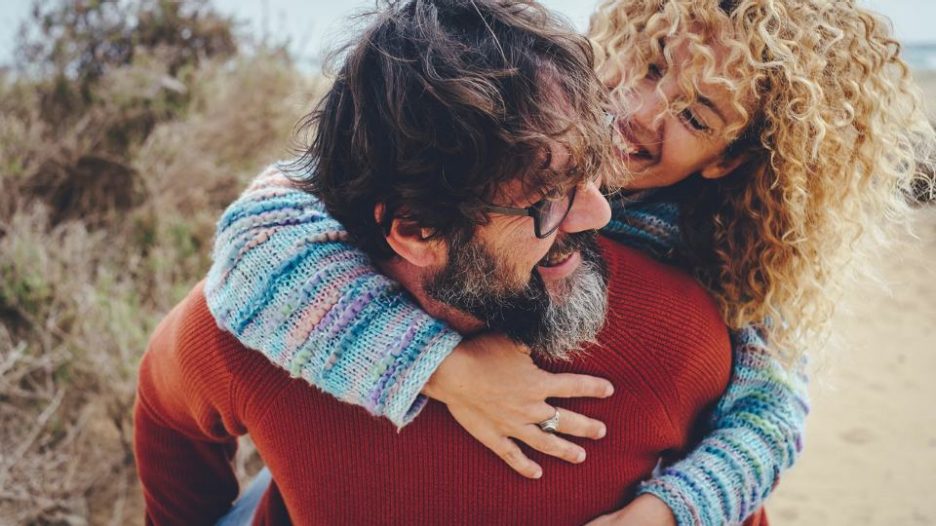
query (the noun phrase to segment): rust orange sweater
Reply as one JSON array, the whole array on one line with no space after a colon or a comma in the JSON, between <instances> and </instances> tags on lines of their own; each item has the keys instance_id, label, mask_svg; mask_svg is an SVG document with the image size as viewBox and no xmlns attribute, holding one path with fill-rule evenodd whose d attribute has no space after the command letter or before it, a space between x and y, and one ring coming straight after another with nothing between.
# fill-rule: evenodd
<instances>
[{"instance_id":1,"label":"rust orange sweater","mask_svg":"<svg viewBox=\"0 0 936 526\"><path fill-rule=\"evenodd\" d=\"M389 421L371 417L361 408L343 404L287 374L216 327L199 284L159 325L142 360L135 415L135 450L147 507L148 524L210 524L227 511L239 490L230 463L238 436L249 432L275 481L262 500L255 523L260 524L471 524L579 524L624 505L633 495L636 484L649 476L658 460L679 454L694 442L706 413L727 385L731 362L728 334L712 300L692 279L633 250L602 240L602 248L610 269L609 316L597 345L568 363L541 363L546 370L579 372L608 378L615 386L615 396L602 400L581 399L558 402L562 406L603 420L609 428L605 439L585 443L590 457L577 466L527 450L544 467L545 477L537 482L520 477L460 428L441 404L431 402L414 422L398 433Z\"/></svg>"}]
</instances>

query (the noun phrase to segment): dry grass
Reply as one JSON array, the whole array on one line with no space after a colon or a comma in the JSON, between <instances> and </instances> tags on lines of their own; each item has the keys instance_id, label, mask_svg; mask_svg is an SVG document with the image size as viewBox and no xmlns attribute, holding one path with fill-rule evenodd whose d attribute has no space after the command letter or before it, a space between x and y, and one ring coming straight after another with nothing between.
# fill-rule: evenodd
<instances>
[{"instance_id":1,"label":"dry grass","mask_svg":"<svg viewBox=\"0 0 936 526\"><path fill-rule=\"evenodd\" d=\"M133 465L131 424L136 368L154 324L207 272L214 224L221 211L264 164L290 154L286 147L296 119L311 106L316 88L276 52L261 52L251 57L200 61L199 65L172 77L160 56L140 54L133 63L110 69L99 82L91 109L57 129L43 114L43 100L35 94L36 79L0 81L0 524L123 524L140 521L139 492ZM110 136L116 126L132 130L116 149Z\"/></svg>"}]
</instances>

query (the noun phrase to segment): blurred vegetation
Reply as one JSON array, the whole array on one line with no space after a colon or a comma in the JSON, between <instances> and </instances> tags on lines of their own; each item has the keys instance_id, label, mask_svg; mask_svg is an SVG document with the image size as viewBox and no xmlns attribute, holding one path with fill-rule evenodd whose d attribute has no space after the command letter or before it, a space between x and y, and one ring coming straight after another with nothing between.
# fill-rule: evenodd
<instances>
[{"instance_id":1,"label":"blurred vegetation","mask_svg":"<svg viewBox=\"0 0 936 526\"><path fill-rule=\"evenodd\" d=\"M123 524L141 521L139 493L133 469L131 422L136 369L148 337L160 318L207 272L215 219L265 163L286 156L295 121L310 107L320 84L299 74L283 49L251 45L234 23L203 1L140 0L136 1L58 0L37 4L21 32L15 68L0 74L0 524Z\"/></svg>"}]
</instances>

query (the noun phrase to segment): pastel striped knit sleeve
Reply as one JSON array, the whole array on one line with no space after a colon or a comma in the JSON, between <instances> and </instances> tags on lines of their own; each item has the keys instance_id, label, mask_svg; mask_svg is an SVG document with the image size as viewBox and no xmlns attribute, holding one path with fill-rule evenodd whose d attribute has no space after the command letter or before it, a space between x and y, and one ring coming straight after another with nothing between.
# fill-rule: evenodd
<instances>
[{"instance_id":1,"label":"pastel striped knit sleeve","mask_svg":"<svg viewBox=\"0 0 936 526\"><path fill-rule=\"evenodd\" d=\"M327 214L322 204L311 195L296 188L275 164L262 173L224 213L217 227L212 266L205 285L206 301L217 323L245 345L261 352L272 362L346 403L362 406L372 414L385 417L401 428L411 421L427 401L419 392L439 365L462 339L455 331L424 313L396 282L380 274L366 254L348 243L345 229Z\"/></svg>"},{"instance_id":2,"label":"pastel striped knit sleeve","mask_svg":"<svg viewBox=\"0 0 936 526\"><path fill-rule=\"evenodd\" d=\"M802 449L802 436L808 409L806 367L790 371L772 356L759 331L752 326L733 333L733 369L730 383L715 409L708 433L684 459L663 469L660 475L644 483L638 492L653 494L662 499L674 513L680 526L739 524L761 506L775 487L782 472L793 465ZM678 261L682 246L679 206L662 191L651 190L612 199L612 220L603 230L603 234L667 262Z\"/></svg>"},{"instance_id":3,"label":"pastel striped knit sleeve","mask_svg":"<svg viewBox=\"0 0 936 526\"><path fill-rule=\"evenodd\" d=\"M732 334L734 349L733 378L713 413L711 430L688 456L671 466L665 467L657 477L642 484L638 493L650 493L660 498L671 508L680 526L739 524L761 506L778 483L781 472L793 465L802 449L802 432L809 409L807 397L807 382L804 363L791 372L769 353L760 333L752 326Z\"/></svg>"}]
</instances>

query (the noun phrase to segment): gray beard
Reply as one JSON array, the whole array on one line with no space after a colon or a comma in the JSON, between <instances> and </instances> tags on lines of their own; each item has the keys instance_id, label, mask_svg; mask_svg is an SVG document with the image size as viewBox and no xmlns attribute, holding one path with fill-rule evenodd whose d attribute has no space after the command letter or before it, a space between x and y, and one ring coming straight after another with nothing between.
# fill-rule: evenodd
<instances>
[{"instance_id":1,"label":"gray beard","mask_svg":"<svg viewBox=\"0 0 936 526\"><path fill-rule=\"evenodd\" d=\"M594 233L568 234L560 245L564 247L575 246L583 259L578 268L565 279L554 284L552 292L548 290L539 273L534 271L526 285L512 285L504 265L497 263L503 260L476 241L456 238L451 242L449 264L426 284L426 292L432 298L470 314L483 322L488 329L501 332L513 339L530 347L533 352L542 357L552 359L566 359L589 343L593 343L604 322L607 310L607 272L596 243Z\"/></svg>"}]
</instances>

